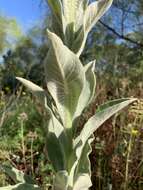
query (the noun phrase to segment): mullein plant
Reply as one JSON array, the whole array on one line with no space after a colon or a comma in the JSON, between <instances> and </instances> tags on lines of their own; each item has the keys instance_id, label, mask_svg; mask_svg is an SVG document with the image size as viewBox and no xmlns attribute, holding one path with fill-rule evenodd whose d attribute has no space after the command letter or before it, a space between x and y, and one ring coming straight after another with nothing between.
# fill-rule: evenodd
<instances>
[{"instance_id":1,"label":"mullein plant","mask_svg":"<svg viewBox=\"0 0 143 190\"><path fill-rule=\"evenodd\" d=\"M46 90L27 80L19 77L16 78L33 93L33 95L37 97L47 112L48 114L47 120L48 124L45 130L45 147L48 154L46 155L53 165L54 173L54 177L52 187L53 190L87 190L92 186L91 177L91 172L89 156L92 150L91 148L91 144L94 138L93 133L108 119L116 113L136 100L132 98L124 98L111 101L104 104L98 107L95 114L86 122L83 128L79 131L78 126L78 122L82 113L89 104L91 104L95 96L96 81L95 72L95 60L83 66L79 58L83 50L89 32L96 23L112 4L112 0L99 0L91 3L87 0L47 0L50 8L52 17L51 30L47 30L47 33L49 41L49 50L45 59L44 64L47 88ZM19 171L12 167L0 166L17 184L13 186L1 187L0 190L23 189L41 189L36 185L34 185L34 181L20 171Z\"/></svg>"}]
</instances>

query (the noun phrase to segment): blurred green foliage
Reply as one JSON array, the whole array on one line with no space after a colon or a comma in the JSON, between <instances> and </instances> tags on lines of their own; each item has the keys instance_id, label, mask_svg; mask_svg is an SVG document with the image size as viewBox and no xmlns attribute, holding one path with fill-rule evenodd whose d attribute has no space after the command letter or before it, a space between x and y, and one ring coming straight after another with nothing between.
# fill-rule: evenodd
<instances>
[{"instance_id":1,"label":"blurred green foliage","mask_svg":"<svg viewBox=\"0 0 143 190\"><path fill-rule=\"evenodd\" d=\"M0 15L0 43L1 41L0 46L0 53L2 53L5 49L6 48L12 47L12 44L14 40L16 40L22 36L22 32L15 19L8 18L2 15Z\"/></svg>"}]
</instances>

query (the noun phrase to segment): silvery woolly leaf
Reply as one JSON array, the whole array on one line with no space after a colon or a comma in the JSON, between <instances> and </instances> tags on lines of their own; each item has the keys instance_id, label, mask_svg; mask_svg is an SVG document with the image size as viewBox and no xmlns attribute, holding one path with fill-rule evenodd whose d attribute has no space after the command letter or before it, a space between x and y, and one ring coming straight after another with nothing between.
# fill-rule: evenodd
<instances>
[{"instance_id":1,"label":"silvery woolly leaf","mask_svg":"<svg viewBox=\"0 0 143 190\"><path fill-rule=\"evenodd\" d=\"M76 7L74 13L73 21L68 22L66 26L65 38L63 39L65 43L72 51L78 55L78 57L80 56L82 49L83 51L83 46L81 49L81 47L83 44L85 34L84 33L84 16L86 9L88 5L88 0L75 0L73 1L69 0L70 3L75 2L72 4ZM68 14L71 10L71 6L73 5L71 5L68 7L69 11Z\"/></svg>"},{"instance_id":2,"label":"silvery woolly leaf","mask_svg":"<svg viewBox=\"0 0 143 190\"><path fill-rule=\"evenodd\" d=\"M93 27L97 22L104 14L109 8L111 5L113 1L114 0L100 0L93 2L91 4L90 3L86 10L84 16L83 26L84 30L84 38L82 38L82 44L81 42L80 47L78 51L77 50L77 54L79 57L82 52L84 48L88 34Z\"/></svg>"},{"instance_id":3,"label":"silvery woolly leaf","mask_svg":"<svg viewBox=\"0 0 143 190\"><path fill-rule=\"evenodd\" d=\"M20 182L22 183L35 184L35 181L29 176L25 174L21 171L15 168L10 166L3 165L0 167L3 171L3 172L7 174L15 183L19 183Z\"/></svg>"},{"instance_id":4,"label":"silvery woolly leaf","mask_svg":"<svg viewBox=\"0 0 143 190\"><path fill-rule=\"evenodd\" d=\"M70 23L75 23L76 17L77 12L79 4L81 0L62 0L64 15L65 19L67 23L67 25L72 24Z\"/></svg>"},{"instance_id":5,"label":"silvery woolly leaf","mask_svg":"<svg viewBox=\"0 0 143 190\"><path fill-rule=\"evenodd\" d=\"M51 47L46 58L44 63L45 67L46 77L47 87L56 104L59 113L63 122L64 127L69 128L71 127L72 123L73 116L76 109L76 108L80 94L83 88L85 77L84 70L82 65L78 57L66 47L58 36L48 31L48 36L51 43Z\"/></svg>"},{"instance_id":6,"label":"silvery woolly leaf","mask_svg":"<svg viewBox=\"0 0 143 190\"><path fill-rule=\"evenodd\" d=\"M113 0L97 0L99 1L92 2L87 8L85 14L85 19L84 23L85 31L87 34L97 22L104 14L110 7L112 4Z\"/></svg>"},{"instance_id":7,"label":"silvery woolly leaf","mask_svg":"<svg viewBox=\"0 0 143 190\"><path fill-rule=\"evenodd\" d=\"M66 23L63 13L63 6L61 0L47 0L50 8L51 8L52 14L52 30L57 34L63 39L64 39L64 37L66 29Z\"/></svg>"},{"instance_id":8,"label":"silvery woolly leaf","mask_svg":"<svg viewBox=\"0 0 143 190\"><path fill-rule=\"evenodd\" d=\"M81 115L82 111L92 102L94 97L96 85L96 79L94 70L95 68L95 61L94 61L92 62L91 62L84 66L85 78L84 87L79 98L78 105L75 113L74 118L76 118Z\"/></svg>"},{"instance_id":9,"label":"silvery woolly leaf","mask_svg":"<svg viewBox=\"0 0 143 190\"><path fill-rule=\"evenodd\" d=\"M20 81L29 91L31 91L32 94L38 98L41 103L41 104L45 105L46 99L46 95L44 89L42 88L30 81L20 77L16 77L16 79Z\"/></svg>"},{"instance_id":10,"label":"silvery woolly leaf","mask_svg":"<svg viewBox=\"0 0 143 190\"><path fill-rule=\"evenodd\" d=\"M15 185L11 185L4 187L0 187L0 190L42 190L36 185L35 185L24 183L19 183Z\"/></svg>"},{"instance_id":11,"label":"silvery woolly leaf","mask_svg":"<svg viewBox=\"0 0 143 190\"><path fill-rule=\"evenodd\" d=\"M78 5L77 14L76 12L75 26L75 32L78 32L81 27L82 27L84 19L83 20L85 12L85 11L88 5L88 0L82 0L78 1L79 4Z\"/></svg>"},{"instance_id":12,"label":"silvery woolly leaf","mask_svg":"<svg viewBox=\"0 0 143 190\"><path fill-rule=\"evenodd\" d=\"M50 7L53 13L56 17L57 19L61 19L61 17L63 9L62 5L61 0L54 0L56 1L51 0L47 0Z\"/></svg>"},{"instance_id":13,"label":"silvery woolly leaf","mask_svg":"<svg viewBox=\"0 0 143 190\"><path fill-rule=\"evenodd\" d=\"M111 5L113 0L101 0L91 3L88 7L89 0L59 0L51 1L53 0L48 0L48 2L50 6L53 13L54 17L52 20L52 24L53 30L56 34L60 36L66 46L72 50L79 57L82 52L84 48L87 37L89 32L96 23L100 18L108 9Z\"/></svg>"},{"instance_id":14,"label":"silvery woolly leaf","mask_svg":"<svg viewBox=\"0 0 143 190\"><path fill-rule=\"evenodd\" d=\"M74 185L73 190L89 190L89 187L93 186L92 185L90 177L88 174L83 174L79 175L79 176L76 181Z\"/></svg>"},{"instance_id":15,"label":"silvery woolly leaf","mask_svg":"<svg viewBox=\"0 0 143 190\"><path fill-rule=\"evenodd\" d=\"M88 5L88 0L58 0L54 1L52 0L48 0L48 3L51 9L53 14L52 19L52 31L58 35L62 40L66 46L74 52L77 53L79 50L81 46L82 42L84 38L84 32L79 32L82 30L84 21L84 17L85 11Z\"/></svg>"},{"instance_id":16,"label":"silvery woolly leaf","mask_svg":"<svg viewBox=\"0 0 143 190\"><path fill-rule=\"evenodd\" d=\"M64 16L66 24L65 36L64 41L67 46L70 49L75 53L76 53L80 50L79 49L81 46L84 34L81 31L83 27L84 21L83 17L84 18L85 11L87 7L88 3L88 0L64 0L62 1L63 7Z\"/></svg>"},{"instance_id":17,"label":"silvery woolly leaf","mask_svg":"<svg viewBox=\"0 0 143 190\"><path fill-rule=\"evenodd\" d=\"M77 21L80 25L82 22L80 24L78 20L79 18L80 20L82 14L87 7L89 0L62 0L63 10L65 18L67 22L67 24L76 23Z\"/></svg>"},{"instance_id":18,"label":"silvery woolly leaf","mask_svg":"<svg viewBox=\"0 0 143 190\"><path fill-rule=\"evenodd\" d=\"M61 171L57 172L54 178L53 187L53 189L51 190L67 190L68 186L68 172L66 171Z\"/></svg>"},{"instance_id":19,"label":"silvery woolly leaf","mask_svg":"<svg viewBox=\"0 0 143 190\"><path fill-rule=\"evenodd\" d=\"M97 110L97 111L94 116L91 117L84 126L84 127L81 132L80 137L80 138L84 145L88 139L98 128L100 126L107 120L112 116L121 110L126 107L130 104L137 100L138 99L132 98L121 98L123 99L119 99L107 102L105 105L101 105L101 109L100 106Z\"/></svg>"},{"instance_id":20,"label":"silvery woolly leaf","mask_svg":"<svg viewBox=\"0 0 143 190\"><path fill-rule=\"evenodd\" d=\"M79 57L82 51L79 50L83 50L81 47L83 43L84 37L85 36L84 31L83 24L80 29L74 34L74 40L72 42L72 46L69 48Z\"/></svg>"},{"instance_id":21,"label":"silvery woolly leaf","mask_svg":"<svg viewBox=\"0 0 143 190\"><path fill-rule=\"evenodd\" d=\"M56 172L60 170L64 170L66 166L65 165L65 160L64 151L62 146L59 140L59 138L63 131L63 128L60 123L55 117L53 114L52 114L48 124L47 132L46 137L46 150L48 154L48 157L52 164L54 169Z\"/></svg>"},{"instance_id":22,"label":"silvery woolly leaf","mask_svg":"<svg viewBox=\"0 0 143 190\"><path fill-rule=\"evenodd\" d=\"M53 165L54 169L56 172L61 170L65 170L67 167L70 154L72 146L72 144L70 138L68 138L68 134L66 133L65 132L64 128L54 115L51 111L51 117L49 121L46 136L47 134L46 141L46 148L48 155L48 157Z\"/></svg>"},{"instance_id":23,"label":"silvery woolly leaf","mask_svg":"<svg viewBox=\"0 0 143 190\"><path fill-rule=\"evenodd\" d=\"M73 186L73 184L77 183L79 176L79 174L85 174L89 176L90 178L91 176L91 170L90 165L89 154L90 154L92 149L91 147L91 143L93 140L94 139L92 135L91 138L88 139L87 143L83 146L82 147L82 142L77 138L75 142L74 143L74 147L73 154L71 156L72 160L71 158L73 164L72 165L69 176L69 181L71 186ZM90 180L89 186L87 187L88 189L91 185L91 181Z\"/></svg>"},{"instance_id":24,"label":"silvery woolly leaf","mask_svg":"<svg viewBox=\"0 0 143 190\"><path fill-rule=\"evenodd\" d=\"M91 137L94 132L107 120L112 116L127 106L137 100L133 98L124 98L122 99L114 100L106 103L99 108L95 114L95 115L90 118L84 126L84 127L81 132L79 136L74 140L74 147L76 150L79 158L81 157L84 147L88 141Z\"/></svg>"},{"instance_id":25,"label":"silvery woolly leaf","mask_svg":"<svg viewBox=\"0 0 143 190\"><path fill-rule=\"evenodd\" d=\"M91 135L91 136L88 140L86 144L84 146L80 146L76 147L75 152L76 150L76 158L78 161L78 163L76 167L75 173L75 177L77 178L79 173L87 173L91 178L91 166L89 158L89 156L92 151L91 143L92 143L94 139L94 135Z\"/></svg>"},{"instance_id":26,"label":"silvery woolly leaf","mask_svg":"<svg viewBox=\"0 0 143 190\"><path fill-rule=\"evenodd\" d=\"M85 11L88 5L89 0L62 0L63 11L65 20L67 25L67 27L72 24L73 26L73 30L72 32L74 33L78 31L83 24L83 20Z\"/></svg>"}]
</instances>

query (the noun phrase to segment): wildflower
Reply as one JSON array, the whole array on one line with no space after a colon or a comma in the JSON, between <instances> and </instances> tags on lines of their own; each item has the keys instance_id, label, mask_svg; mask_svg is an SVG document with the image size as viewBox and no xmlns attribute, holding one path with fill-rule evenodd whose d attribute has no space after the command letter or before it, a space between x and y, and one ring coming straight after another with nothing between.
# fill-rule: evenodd
<instances>
[{"instance_id":1,"label":"wildflower","mask_svg":"<svg viewBox=\"0 0 143 190\"><path fill-rule=\"evenodd\" d=\"M138 130L134 129L132 129L131 132L132 135L135 136L138 134Z\"/></svg>"},{"instance_id":2,"label":"wildflower","mask_svg":"<svg viewBox=\"0 0 143 190\"><path fill-rule=\"evenodd\" d=\"M26 113L25 112L21 112L23 113L20 113L18 119L24 121L28 120L28 117Z\"/></svg>"}]
</instances>

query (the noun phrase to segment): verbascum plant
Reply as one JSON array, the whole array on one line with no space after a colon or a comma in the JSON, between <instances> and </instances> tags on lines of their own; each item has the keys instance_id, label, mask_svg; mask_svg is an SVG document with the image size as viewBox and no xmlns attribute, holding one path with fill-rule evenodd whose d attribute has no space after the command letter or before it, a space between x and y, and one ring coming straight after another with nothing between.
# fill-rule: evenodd
<instances>
[{"instance_id":1,"label":"verbascum plant","mask_svg":"<svg viewBox=\"0 0 143 190\"><path fill-rule=\"evenodd\" d=\"M84 47L88 33L94 25L110 6L113 0L100 0L89 4L88 0L48 0L49 6L51 7L53 20L52 25L53 31L47 31L49 42L49 50L44 61L47 90L45 90L29 81L25 79L17 77L17 79L21 82L36 96L47 111L48 115L47 119L48 123L45 134L45 144L48 155L48 158L51 162L53 166L55 174L52 189L55 190L87 190L92 186L91 177L91 173L89 155L91 152L91 144L94 138L93 134L98 127L100 126L108 119L116 113L136 100L128 98L119 99L108 102L100 106L96 111L95 115L90 118L85 124L83 128L79 131L78 126L78 122L82 113L85 109L94 99L96 84L96 79L94 71L95 67L95 61L83 66L79 58L80 55ZM3 166L4 171L13 178L14 171L15 173L14 181L20 183L15 186L3 187L0 190L23 189L41 189L32 183L34 182L22 173L12 168L7 168ZM51 97L49 101L49 96Z\"/></svg>"},{"instance_id":2,"label":"verbascum plant","mask_svg":"<svg viewBox=\"0 0 143 190\"><path fill-rule=\"evenodd\" d=\"M76 53L79 57L83 49L89 32L92 28L102 16L108 9L111 5L113 0L101 0L95 1L90 4L89 5L89 0L54 0L56 1L51 0L47 0L52 12L52 29L54 33L55 33L61 38L65 45L66 45L75 53Z\"/></svg>"}]
</instances>

